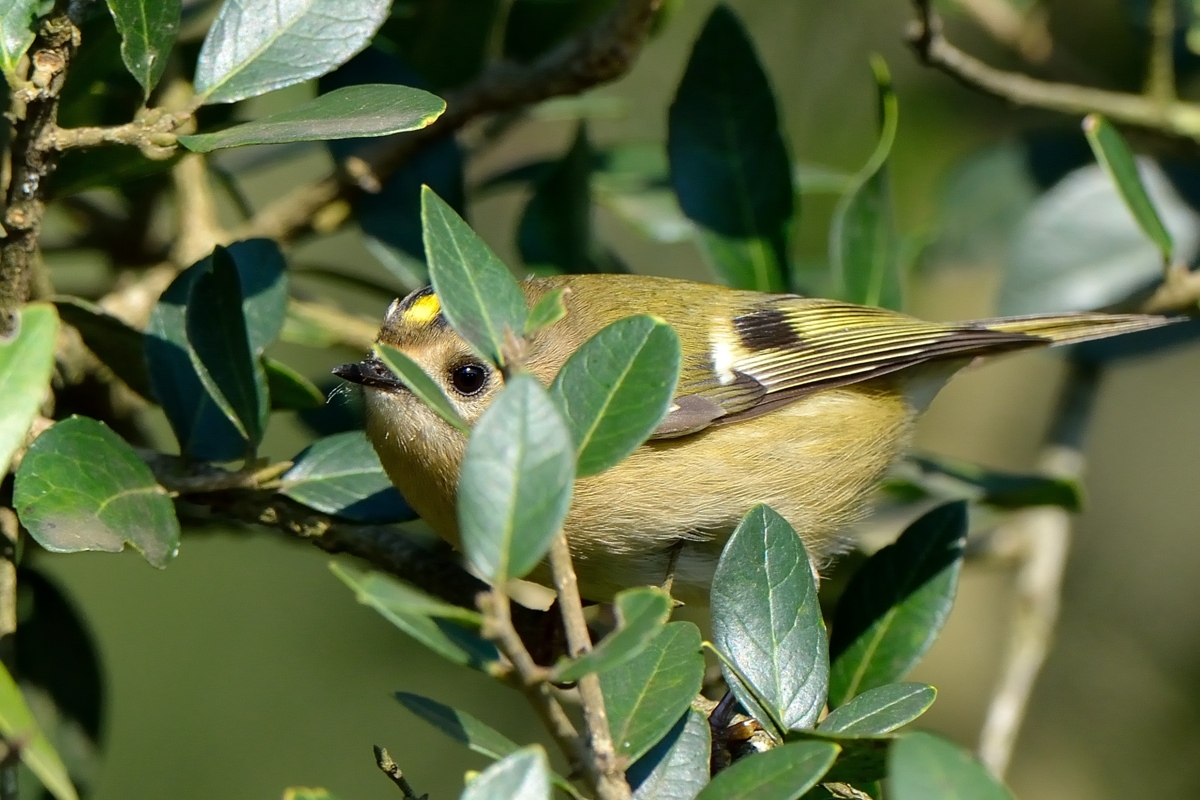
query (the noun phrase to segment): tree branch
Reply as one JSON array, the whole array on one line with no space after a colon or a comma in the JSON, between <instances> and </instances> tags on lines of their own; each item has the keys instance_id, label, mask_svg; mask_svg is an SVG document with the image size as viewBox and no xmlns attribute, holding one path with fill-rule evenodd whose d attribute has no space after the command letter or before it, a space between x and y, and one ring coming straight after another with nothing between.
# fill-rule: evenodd
<instances>
[{"instance_id":1,"label":"tree branch","mask_svg":"<svg viewBox=\"0 0 1200 800\"><path fill-rule=\"evenodd\" d=\"M663 0L622 0L595 25L527 66L506 62L491 67L469 85L446 96L447 110L428 128L383 139L361 158L369 172L382 182L429 141L450 135L480 116L531 104L556 96L575 94L622 76L632 64L647 37L652 20ZM263 209L233 235L236 239L260 236L286 241L317 229L315 221L327 218L322 209L341 203L353 203L362 193L361 181L343 171L300 189ZM341 224L346 214L333 214L334 227Z\"/></svg>"},{"instance_id":2,"label":"tree branch","mask_svg":"<svg viewBox=\"0 0 1200 800\"><path fill-rule=\"evenodd\" d=\"M27 84L13 90L11 114L16 119L10 153L10 175L2 223L6 237L0 247L0 336L11 331L15 323L14 313L30 297L31 277L35 269L45 201L46 183L56 165L57 152L50 141L57 115L59 96L70 61L79 42L79 33L67 15L64 3L60 3L51 14L40 21L38 32L29 54L30 69Z\"/></svg>"},{"instance_id":3,"label":"tree branch","mask_svg":"<svg viewBox=\"0 0 1200 800\"><path fill-rule=\"evenodd\" d=\"M1016 104L1081 116L1093 112L1102 114L1118 124L1148 129L1200 143L1200 105L1175 99L1163 102L1158 98L1035 79L1023 74L995 68L959 49L948 41L942 33L942 21L931 9L929 0L914 0L916 18L910 26L909 41L923 62L950 75L966 85Z\"/></svg>"}]
</instances>

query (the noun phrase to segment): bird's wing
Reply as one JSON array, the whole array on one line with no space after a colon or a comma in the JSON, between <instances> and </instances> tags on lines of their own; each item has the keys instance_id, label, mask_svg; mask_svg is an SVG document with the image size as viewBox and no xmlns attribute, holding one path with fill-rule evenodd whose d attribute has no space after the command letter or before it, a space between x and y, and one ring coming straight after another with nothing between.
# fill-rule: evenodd
<instances>
[{"instance_id":1,"label":"bird's wing","mask_svg":"<svg viewBox=\"0 0 1200 800\"><path fill-rule=\"evenodd\" d=\"M685 364L673 409L654 434L660 438L686 435L707 427L757 416L820 390L866 381L932 360L989 354L1049 344L1054 338L1013 329L999 330L980 323L933 323L888 310L826 300L776 295L711 330L708 353Z\"/></svg>"}]
</instances>

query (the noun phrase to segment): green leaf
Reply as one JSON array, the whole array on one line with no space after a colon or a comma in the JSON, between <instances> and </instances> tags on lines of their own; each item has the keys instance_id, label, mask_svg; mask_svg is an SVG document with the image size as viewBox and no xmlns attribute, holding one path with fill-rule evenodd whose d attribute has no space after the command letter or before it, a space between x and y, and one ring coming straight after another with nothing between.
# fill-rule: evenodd
<instances>
[{"instance_id":1,"label":"green leaf","mask_svg":"<svg viewBox=\"0 0 1200 800\"><path fill-rule=\"evenodd\" d=\"M283 800L338 800L335 796L326 789L318 787L290 787L284 790L283 796Z\"/></svg>"},{"instance_id":2,"label":"green leaf","mask_svg":"<svg viewBox=\"0 0 1200 800\"><path fill-rule=\"evenodd\" d=\"M0 736L16 749L22 763L31 770L49 793L57 800L78 800L78 796L59 755L37 724L19 688L7 668L0 664Z\"/></svg>"},{"instance_id":3,"label":"green leaf","mask_svg":"<svg viewBox=\"0 0 1200 800\"><path fill-rule=\"evenodd\" d=\"M242 435L252 452L261 441L269 411L269 397L265 373L259 359L260 353L252 349L243 308L242 286L236 264L225 248L217 245L205 269L193 280L185 314L186 332L194 369L209 395Z\"/></svg>"},{"instance_id":4,"label":"green leaf","mask_svg":"<svg viewBox=\"0 0 1200 800\"><path fill-rule=\"evenodd\" d=\"M504 264L453 209L425 186L422 191L422 217L425 245L431 281L444 315L456 331L478 352L496 364L502 364L506 333L516 335L525 329L526 301L523 293Z\"/></svg>"},{"instance_id":5,"label":"green leaf","mask_svg":"<svg viewBox=\"0 0 1200 800\"><path fill-rule=\"evenodd\" d=\"M404 86L384 84L372 84L345 87L320 96L284 111L216 132L179 136L179 144L196 153L240 146L381 136L424 128L437 119L446 108L442 99L422 90Z\"/></svg>"},{"instance_id":6,"label":"green leaf","mask_svg":"<svg viewBox=\"0 0 1200 800\"><path fill-rule=\"evenodd\" d=\"M549 165L535 183L533 193L523 211L518 228L517 243L523 262L527 265L549 266L562 273L580 273L597 271L593 256L591 178L593 156L587 135L586 124L582 121L577 125L575 137L563 158Z\"/></svg>"},{"instance_id":7,"label":"green leaf","mask_svg":"<svg viewBox=\"0 0 1200 800\"><path fill-rule=\"evenodd\" d=\"M47 550L58 552L100 551L120 552L128 542L155 567L165 567L178 551L180 529L170 496L157 482L148 467L125 441L101 422L84 417L73 416L59 422L40 435L29 448L16 475L13 506L32 537Z\"/></svg>"},{"instance_id":8,"label":"green leaf","mask_svg":"<svg viewBox=\"0 0 1200 800\"><path fill-rule=\"evenodd\" d=\"M53 5L52 0L6 0L0 7L0 68L9 79L10 85L15 81L17 65L34 40L34 26L38 17L49 12Z\"/></svg>"},{"instance_id":9,"label":"green leaf","mask_svg":"<svg viewBox=\"0 0 1200 800\"><path fill-rule=\"evenodd\" d=\"M786 521L767 506L758 505L745 516L725 546L715 572L712 587L713 642L736 666L739 674L751 684L754 693L747 691L737 676L726 674L726 680L743 706L762 721L786 730L813 726L824 707L829 680L829 654L824 625L818 600L815 573L800 537ZM768 705L759 709L758 698Z\"/></svg>"},{"instance_id":10,"label":"green leaf","mask_svg":"<svg viewBox=\"0 0 1200 800\"><path fill-rule=\"evenodd\" d=\"M490 766L469 783L461 795L461 800L495 800L500 797L509 800L549 800L551 790L548 761L544 750L537 744L514 752Z\"/></svg>"},{"instance_id":11,"label":"green leaf","mask_svg":"<svg viewBox=\"0 0 1200 800\"><path fill-rule=\"evenodd\" d=\"M460 472L458 488L458 519L464 553L472 566L486 581L496 584L527 575L542 559L554 538L558 535L570 504L574 475L574 454L569 431L555 403L535 376L520 373L512 378L478 420L468 442Z\"/></svg>"},{"instance_id":12,"label":"green leaf","mask_svg":"<svg viewBox=\"0 0 1200 800\"><path fill-rule=\"evenodd\" d=\"M329 565L335 575L354 591L358 602L373 608L382 616L406 634L453 663L488 671L498 662L499 656L494 646L476 633L480 623L479 615L473 611L440 601L387 575L373 572L368 573L334 562Z\"/></svg>"},{"instance_id":13,"label":"green leaf","mask_svg":"<svg viewBox=\"0 0 1200 800\"><path fill-rule=\"evenodd\" d=\"M227 103L255 96L325 74L346 61L366 46L386 17L391 0L226 0L208 32L200 52L194 80L199 99L204 103Z\"/></svg>"},{"instance_id":14,"label":"green leaf","mask_svg":"<svg viewBox=\"0 0 1200 800\"><path fill-rule=\"evenodd\" d=\"M107 5L122 39L121 56L125 66L142 87L147 99L163 73L179 29L182 5L180 0L107 0Z\"/></svg>"},{"instance_id":15,"label":"green leaf","mask_svg":"<svg viewBox=\"0 0 1200 800\"><path fill-rule=\"evenodd\" d=\"M982 490L977 501L1003 509L1015 509L1046 505L1057 506L1069 511L1077 512L1082 509L1083 489L1079 481L1049 476L1016 474L987 469L975 464L948 459L925 456L914 456L910 459L923 470L942 474Z\"/></svg>"},{"instance_id":16,"label":"green leaf","mask_svg":"<svg viewBox=\"0 0 1200 800\"><path fill-rule=\"evenodd\" d=\"M811 730L789 731L784 742L809 741L832 743L841 748L836 761L823 778L823 782L839 782L848 783L858 787L885 778L887 773L887 755L894 740L893 736L862 736L831 734Z\"/></svg>"},{"instance_id":17,"label":"green leaf","mask_svg":"<svg viewBox=\"0 0 1200 800\"><path fill-rule=\"evenodd\" d=\"M530 336L552 325L562 319L567 314L563 299L566 288L557 288L548 292L539 299L530 310L525 325L525 335Z\"/></svg>"},{"instance_id":18,"label":"green leaf","mask_svg":"<svg viewBox=\"0 0 1200 800\"><path fill-rule=\"evenodd\" d=\"M704 667L699 630L691 622L674 622L666 625L640 654L618 666L600 673L600 681L611 732L617 755L632 762L637 761L671 730L699 692L703 679Z\"/></svg>"},{"instance_id":19,"label":"green leaf","mask_svg":"<svg viewBox=\"0 0 1200 800\"><path fill-rule=\"evenodd\" d=\"M689 709L660 741L627 770L626 776L633 793L633 800L693 800L709 780L711 749L711 733L707 716L695 709Z\"/></svg>"},{"instance_id":20,"label":"green leaf","mask_svg":"<svg viewBox=\"0 0 1200 800\"><path fill-rule=\"evenodd\" d=\"M833 658L830 674L829 705L836 708L862 692L901 679L917 662L933 642L949 614L955 594L967 529L967 503L953 502L935 508L910 525L895 542L872 555L852 577L835 611L830 648Z\"/></svg>"},{"instance_id":21,"label":"green leaf","mask_svg":"<svg viewBox=\"0 0 1200 800\"><path fill-rule=\"evenodd\" d=\"M680 340L671 326L649 315L640 315L619 320L602 329L573 353L560 370L550 390L566 417L578 455L578 476L583 477L600 473L617 464L645 441L669 412L677 383L681 361Z\"/></svg>"},{"instance_id":22,"label":"green leaf","mask_svg":"<svg viewBox=\"0 0 1200 800\"><path fill-rule=\"evenodd\" d=\"M319 409L325 405L325 397L319 388L297 371L277 360L265 356L260 359L266 376L271 410L306 410Z\"/></svg>"},{"instance_id":23,"label":"green leaf","mask_svg":"<svg viewBox=\"0 0 1200 800\"><path fill-rule=\"evenodd\" d=\"M375 352L385 365L405 386L449 424L463 432L469 432L470 428L438 384L424 372L423 368L403 352L387 345L376 345Z\"/></svg>"},{"instance_id":24,"label":"green leaf","mask_svg":"<svg viewBox=\"0 0 1200 800\"><path fill-rule=\"evenodd\" d=\"M900 310L903 305L903 297L898 236L894 224L888 162L898 126L898 103L886 64L876 55L872 60L879 96L880 136L875 150L855 180L855 186L842 197L834 213L830 234L831 265L843 299L850 302Z\"/></svg>"},{"instance_id":25,"label":"green leaf","mask_svg":"<svg viewBox=\"0 0 1200 800\"><path fill-rule=\"evenodd\" d=\"M915 720L931 706L936 697L936 688L918 683L896 683L883 685L866 691L834 710L817 726L817 730L824 733L847 735L878 735L891 732Z\"/></svg>"},{"instance_id":26,"label":"green leaf","mask_svg":"<svg viewBox=\"0 0 1200 800\"><path fill-rule=\"evenodd\" d=\"M616 668L637 655L658 635L666 624L671 612L671 600L663 590L652 587L640 587L619 592L614 599L617 627L591 650L575 659L562 661L554 671L553 680L560 683L573 682L587 674Z\"/></svg>"},{"instance_id":27,"label":"green leaf","mask_svg":"<svg viewBox=\"0 0 1200 800\"><path fill-rule=\"evenodd\" d=\"M49 389L53 368L59 322L54 308L46 304L30 304L20 310L16 336L6 341L0 337L0 397L4 397L4 409L0 416L0 480L7 473L14 454L24 441Z\"/></svg>"},{"instance_id":28,"label":"green leaf","mask_svg":"<svg viewBox=\"0 0 1200 800\"><path fill-rule=\"evenodd\" d=\"M721 772L699 793L696 800L796 800L820 781L834 763L840 748L832 742L805 741L789 743L743 758Z\"/></svg>"},{"instance_id":29,"label":"green leaf","mask_svg":"<svg viewBox=\"0 0 1200 800\"><path fill-rule=\"evenodd\" d=\"M1097 161L1106 171L1142 231L1160 249L1164 263L1172 263L1174 246L1171 236L1163 222L1141 179L1132 153L1117 128L1099 114L1090 114L1083 120L1083 129Z\"/></svg>"},{"instance_id":30,"label":"green leaf","mask_svg":"<svg viewBox=\"0 0 1200 800\"><path fill-rule=\"evenodd\" d=\"M888 761L887 797L891 800L1012 800L1013 795L965 750L932 734L915 732L900 737L892 747Z\"/></svg>"},{"instance_id":31,"label":"green leaf","mask_svg":"<svg viewBox=\"0 0 1200 800\"><path fill-rule=\"evenodd\" d=\"M62 320L76 328L88 349L121 380L142 397L149 399L154 397L143 354L145 346L143 333L88 301L73 297L60 297L53 300Z\"/></svg>"},{"instance_id":32,"label":"green leaf","mask_svg":"<svg viewBox=\"0 0 1200 800\"><path fill-rule=\"evenodd\" d=\"M1092 164L1071 172L1037 200L1017 227L998 301L998 314L1017 315L1050 311L1089 310L1116 305L1144 292L1161 280L1163 268L1161 251L1143 234L1107 173L1098 165ZM1148 159L1137 162L1142 181L1174 242L1174 260L1189 264L1200 251L1200 217L1180 196L1160 167Z\"/></svg>"},{"instance_id":33,"label":"green leaf","mask_svg":"<svg viewBox=\"0 0 1200 800\"><path fill-rule=\"evenodd\" d=\"M280 493L316 510L356 522L378 524L407 521L415 518L415 514L389 480L374 449L362 431L354 430L325 437L313 443L296 457L294 466L283 475Z\"/></svg>"},{"instance_id":34,"label":"green leaf","mask_svg":"<svg viewBox=\"0 0 1200 800\"><path fill-rule=\"evenodd\" d=\"M684 213L703 229L701 239L714 269L724 282L737 288L779 292L786 289L790 231L794 208L791 165L781 133L773 93L744 27L728 7L720 4L710 15L696 43L669 112L668 141L671 181Z\"/></svg>"},{"instance_id":35,"label":"green leaf","mask_svg":"<svg viewBox=\"0 0 1200 800\"><path fill-rule=\"evenodd\" d=\"M210 255L180 273L163 294L151 314L144 342L147 367L154 394L163 408L185 455L201 460L226 461L245 456L246 447L237 430L209 396L195 369L186 330L186 305L194 281L211 263ZM277 244L268 239L252 239L233 243L226 249L236 263L243 298L242 311L252 351L260 353L279 335L287 314L287 286L284 260Z\"/></svg>"}]
</instances>

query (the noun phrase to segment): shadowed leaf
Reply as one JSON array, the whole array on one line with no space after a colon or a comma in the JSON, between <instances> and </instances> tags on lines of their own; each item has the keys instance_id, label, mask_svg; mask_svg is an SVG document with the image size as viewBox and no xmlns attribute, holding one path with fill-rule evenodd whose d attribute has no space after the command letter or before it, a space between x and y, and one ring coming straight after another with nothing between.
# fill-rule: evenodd
<instances>
[{"instance_id":1,"label":"shadowed leaf","mask_svg":"<svg viewBox=\"0 0 1200 800\"><path fill-rule=\"evenodd\" d=\"M694 709L689 709L663 738L626 771L627 779L633 792L633 800L693 800L709 780L711 748L711 734L707 716Z\"/></svg>"},{"instance_id":2,"label":"shadowed leaf","mask_svg":"<svg viewBox=\"0 0 1200 800\"><path fill-rule=\"evenodd\" d=\"M1012 800L1012 794L966 751L956 745L928 733L916 732L901 736L892 747L888 760L887 797L891 800Z\"/></svg>"}]
</instances>

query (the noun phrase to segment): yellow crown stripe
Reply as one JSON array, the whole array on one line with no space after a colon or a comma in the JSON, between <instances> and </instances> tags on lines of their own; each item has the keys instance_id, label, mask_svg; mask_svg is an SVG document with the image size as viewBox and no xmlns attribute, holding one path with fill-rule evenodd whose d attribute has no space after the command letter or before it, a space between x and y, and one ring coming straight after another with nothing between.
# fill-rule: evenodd
<instances>
[{"instance_id":1,"label":"yellow crown stripe","mask_svg":"<svg viewBox=\"0 0 1200 800\"><path fill-rule=\"evenodd\" d=\"M417 298L405 312L403 318L405 323L411 325L428 325L436 319L440 312L440 303L436 295L431 293Z\"/></svg>"}]
</instances>

